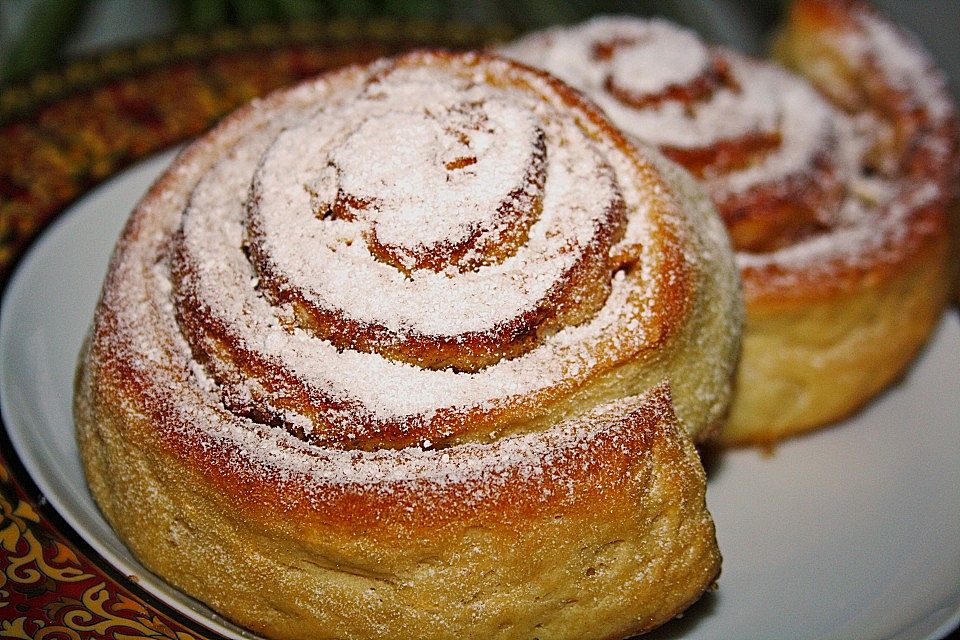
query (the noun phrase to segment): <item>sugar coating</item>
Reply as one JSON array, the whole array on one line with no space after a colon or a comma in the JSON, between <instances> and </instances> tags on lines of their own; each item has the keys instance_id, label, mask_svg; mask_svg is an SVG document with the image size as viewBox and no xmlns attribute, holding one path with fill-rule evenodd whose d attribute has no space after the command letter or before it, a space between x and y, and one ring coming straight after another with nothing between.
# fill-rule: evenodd
<instances>
[{"instance_id":1,"label":"sugar coating","mask_svg":"<svg viewBox=\"0 0 960 640\"><path fill-rule=\"evenodd\" d=\"M313 303L394 331L449 336L489 329L537 306L595 239L618 190L590 138L530 96L509 96L507 91L462 82L459 93L448 79L432 77L428 84L425 70L418 70L416 79L401 78L424 86L416 94L430 99L413 102L406 92L385 93L387 78L369 88L362 98L339 109L328 109L310 121L282 131L260 157L248 159L243 167L214 169L218 177L203 181L198 190L214 190L216 199L246 192L244 186L253 174L258 239L274 267L291 281L309 283L304 292ZM529 230L527 242L502 262L466 271L451 263L443 270L419 269L407 273L371 255L364 236L373 232L379 242L433 252L445 242L455 244L472 233L498 235L498 227L518 223L514 216L500 214L501 203L524 182L524 171L534 152L534 131L544 132L548 157L540 215ZM316 216L306 184L324 194L321 199L332 202L338 189L376 203L354 220L326 220ZM454 125L426 112L459 116L458 107L467 104L487 118L481 135L473 135L468 147L443 129ZM445 163L472 153L479 160L460 171L445 170ZM316 168L331 169L321 180L332 184L317 186ZM236 177L229 183L219 177L229 171ZM203 216L207 207L194 207ZM240 212L246 201L234 204Z\"/></svg>"},{"instance_id":2,"label":"sugar coating","mask_svg":"<svg viewBox=\"0 0 960 640\"><path fill-rule=\"evenodd\" d=\"M618 85L638 94L656 93L664 87L687 82L697 77L709 62L709 50L694 34L687 32L676 34L676 43L661 36L664 32L673 33L669 23L653 20L643 29L635 29L628 25L622 30L615 31L612 38L616 46L624 46L623 53L613 55L610 66L610 79Z\"/></svg>"},{"instance_id":3,"label":"sugar coating","mask_svg":"<svg viewBox=\"0 0 960 640\"><path fill-rule=\"evenodd\" d=\"M703 176L716 200L762 188L774 192L794 176L803 176L826 156L844 188L838 207L817 213L822 232L805 235L772 251L737 251L749 297L755 275L766 279L764 289L786 292L801 279L814 281L842 270L862 268L902 258L897 248L911 232L912 221L922 207L943 202L943 187L938 176L908 175L897 169L877 175L876 160L870 157L883 124L874 113L848 114L832 104L808 82L771 63L756 61L719 47L708 47L711 54L725 60L735 84L692 103L668 100L655 106L636 108L609 92L609 76L647 52L649 45L620 48L608 59L597 58L596 44L616 39L659 38L658 57L634 67L638 74L657 64L682 69L682 76L692 76L687 67L698 59L705 67L710 59L688 44L693 32L661 21L621 17L600 17L570 28L554 28L528 36L500 50L505 55L545 69L577 86L598 102L625 132L665 148L704 149L745 134L771 132L781 137L777 148L727 172ZM925 52L908 36L872 12L858 12L859 28L840 34L839 44L854 68L877 68L880 81L902 92L930 118L929 129L935 131L955 116L942 81ZM950 149L935 135L917 138L919 152L928 154L931 166L949 161ZM663 92L675 81L670 72L660 70L649 75Z\"/></svg>"},{"instance_id":4,"label":"sugar coating","mask_svg":"<svg viewBox=\"0 0 960 640\"><path fill-rule=\"evenodd\" d=\"M439 467L438 447L467 466L479 464L473 448L461 457L442 440L476 421L484 430L467 433L467 441L497 441L514 426L496 416L534 423L552 409L550 403L635 360L658 366L659 349L687 320L687 301L669 302L671 294L699 295L701 261L728 261L722 227L715 221L691 233L688 221L704 214L683 209L687 196L664 183L657 165L610 129L592 106L556 88L553 80L499 60L464 57L434 68L417 57L394 73L391 61L313 81L252 105L184 152L135 212L109 276L95 326L94 358L126 363L148 396L147 406L164 406L168 429L209 450L224 450L242 468L322 484L359 479L423 477L418 460ZM608 293L591 317L548 334L533 350L472 372L422 367L377 353L340 348L298 325L295 312L265 295L250 244L283 266L281 272L318 299L399 332L412 327L453 335L521 313L581 254L596 250L597 237L608 235L610 201L622 199L625 219L613 245L604 249ZM428 243L462 238L462 226L497 229L499 205L526 173L540 135L546 148L541 210L514 254L471 269L405 269L372 258L367 241L371 223L397 216L406 202L429 208L443 228L425 236ZM687 393L706 409L697 418L703 424L722 412L739 322L723 324L722 348L705 347L707 371ZM359 157L372 152L370 134L386 131L377 122L409 125L419 131L392 141L423 145L403 157L432 158L434 167L410 169L409 177L426 182L422 191L401 184L398 166L371 167ZM626 414L643 399L598 400L551 418L574 422L557 428L563 442L583 440L593 411ZM461 117L478 118L488 127L468 145L477 161L454 170L472 169L476 177L453 176L449 194L432 201L422 193L446 187L446 165L466 151L457 128ZM359 200L376 198L382 209L336 219L325 210L344 188ZM480 460L481 468L512 467L547 425L540 425L527 438L498 445L498 460ZM396 245L418 250L418 235L402 225L384 232ZM374 433L386 453L350 451L352 439ZM734 277L715 285L722 305L736 301ZM463 220L445 210L445 198L469 198ZM310 434L323 429L333 447L313 447ZM409 473L392 461L398 451L410 459ZM635 255L626 269L610 256ZM492 86L482 80L491 73L508 79ZM416 447L388 444L398 434ZM414 211L414 229L423 226L423 211ZM480 188L464 193L461 178ZM462 480L461 472L430 472ZM487 163L492 152L508 166ZM235 412L248 404L260 413ZM691 432L705 426L691 421Z\"/></svg>"},{"instance_id":5,"label":"sugar coating","mask_svg":"<svg viewBox=\"0 0 960 640\"><path fill-rule=\"evenodd\" d=\"M934 120L941 121L954 117L955 108L945 88L946 81L929 54L913 35L899 28L872 11L865 11L856 16L858 29L842 33L838 41L850 61L856 66L877 65L885 82L913 97L917 106L927 109Z\"/></svg>"}]
</instances>

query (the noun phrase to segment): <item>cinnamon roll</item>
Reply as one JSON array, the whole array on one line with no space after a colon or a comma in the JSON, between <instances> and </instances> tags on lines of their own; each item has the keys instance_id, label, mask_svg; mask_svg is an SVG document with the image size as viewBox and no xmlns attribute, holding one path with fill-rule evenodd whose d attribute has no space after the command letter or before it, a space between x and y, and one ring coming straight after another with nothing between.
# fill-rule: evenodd
<instances>
[{"instance_id":1,"label":"cinnamon roll","mask_svg":"<svg viewBox=\"0 0 960 640\"><path fill-rule=\"evenodd\" d=\"M704 473L691 440L704 436L726 411L742 319L737 273L722 224L695 181L663 157L624 138L589 101L547 74L485 55L421 52L333 73L252 103L184 151L135 209L115 253L79 369L75 406L80 446L91 490L107 519L146 566L239 624L276 638L623 637L658 626L696 600L718 575L720 558L704 495Z\"/></svg>"},{"instance_id":2,"label":"cinnamon roll","mask_svg":"<svg viewBox=\"0 0 960 640\"><path fill-rule=\"evenodd\" d=\"M763 444L841 419L857 409L900 375L936 324L945 305L955 264L950 231L956 206L958 163L956 117L942 77L924 51L908 36L861 3L844 0L800 0L794 4L778 48L780 56L808 78L797 76L780 66L705 43L694 33L664 21L605 16L571 28L557 28L528 36L502 50L508 56L541 67L583 90L629 135L652 143L703 181L723 217L736 250L748 309L743 350L730 418L717 437L724 444Z\"/></svg>"}]
</instances>

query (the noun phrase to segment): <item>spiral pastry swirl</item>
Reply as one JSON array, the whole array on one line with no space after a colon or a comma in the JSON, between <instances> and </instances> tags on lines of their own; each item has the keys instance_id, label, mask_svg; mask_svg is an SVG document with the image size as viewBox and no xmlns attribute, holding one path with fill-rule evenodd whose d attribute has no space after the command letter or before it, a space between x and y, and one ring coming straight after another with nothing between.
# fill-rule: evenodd
<instances>
[{"instance_id":1,"label":"spiral pastry swirl","mask_svg":"<svg viewBox=\"0 0 960 640\"><path fill-rule=\"evenodd\" d=\"M852 125L810 87L783 70L723 48L709 46L691 32L661 20L599 18L568 31L551 31L529 37L506 50L507 55L539 65L587 91L625 131L659 147L666 155L704 180L726 223L736 248L751 253L769 253L831 228L837 219L847 180L853 176L858 149Z\"/></svg>"},{"instance_id":2,"label":"spiral pastry swirl","mask_svg":"<svg viewBox=\"0 0 960 640\"><path fill-rule=\"evenodd\" d=\"M955 116L942 78L919 45L864 4L847 0L800 0L794 4L779 54L811 79L813 84L777 65L704 43L693 32L660 20L608 17L534 34L504 48L505 55L544 68L584 91L628 134L653 144L704 182L725 222L738 253L748 313L744 351L731 418L720 439L732 443L767 442L844 417L880 390L907 365L935 323L944 305L944 284L951 282L950 229L958 163ZM916 324L905 331L889 311L904 306L903 291L922 292L907 305Z\"/></svg>"},{"instance_id":3,"label":"spiral pastry swirl","mask_svg":"<svg viewBox=\"0 0 960 640\"><path fill-rule=\"evenodd\" d=\"M195 356L209 369L230 409L258 421L291 426L298 436L315 443L372 448L481 439L557 410L548 398L576 388L641 352L670 340L690 301L683 290L690 276L675 215L641 216L641 195L648 196L656 213L672 205L651 189L652 167L640 167L620 149L603 149L594 132L532 95L521 98L455 75L440 88L435 71L411 59L401 66L380 68L345 105L332 104L304 119L260 132L206 172L194 187L172 250L172 281L178 320ZM718 403L707 412L679 410L692 435L717 417ZM719 385L707 375L698 386Z\"/></svg>"},{"instance_id":4,"label":"spiral pastry swirl","mask_svg":"<svg viewBox=\"0 0 960 640\"><path fill-rule=\"evenodd\" d=\"M517 64L483 55L419 52L326 76L269 97L238 112L184 152L137 208L119 244L81 363L75 407L81 444L93 494L121 536L151 568L228 616L265 634L301 637L484 637L531 634L544 627L563 637L621 637L659 624L693 601L716 576L719 558L703 499L703 472L688 436L703 437L725 412L741 317L736 271L720 220L694 181L655 152L637 147L612 128L600 111L555 78ZM626 579L638 582L630 597L608 598Z\"/></svg>"}]
</instances>

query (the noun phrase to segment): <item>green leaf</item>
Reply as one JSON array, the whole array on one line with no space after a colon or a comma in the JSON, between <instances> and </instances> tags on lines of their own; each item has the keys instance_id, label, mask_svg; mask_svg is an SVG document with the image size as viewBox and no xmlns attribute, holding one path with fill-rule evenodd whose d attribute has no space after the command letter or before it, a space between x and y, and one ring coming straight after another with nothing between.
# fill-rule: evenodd
<instances>
[{"instance_id":1,"label":"green leaf","mask_svg":"<svg viewBox=\"0 0 960 640\"><path fill-rule=\"evenodd\" d=\"M49 66L58 59L67 37L77 26L89 0L44 0L37 4L31 17L0 68L0 77L6 82L22 79L39 69Z\"/></svg>"},{"instance_id":2,"label":"green leaf","mask_svg":"<svg viewBox=\"0 0 960 640\"><path fill-rule=\"evenodd\" d=\"M229 0L180 0L181 17L188 28L198 31L210 30L227 22L229 11Z\"/></svg>"},{"instance_id":3,"label":"green leaf","mask_svg":"<svg viewBox=\"0 0 960 640\"><path fill-rule=\"evenodd\" d=\"M275 0L276 6L283 19L290 21L290 20L311 19L319 17L323 14L323 7L320 0Z\"/></svg>"},{"instance_id":4,"label":"green leaf","mask_svg":"<svg viewBox=\"0 0 960 640\"><path fill-rule=\"evenodd\" d=\"M232 0L230 4L237 23L242 26L250 26L274 20L278 17L277 7L273 1L269 0Z\"/></svg>"}]
</instances>

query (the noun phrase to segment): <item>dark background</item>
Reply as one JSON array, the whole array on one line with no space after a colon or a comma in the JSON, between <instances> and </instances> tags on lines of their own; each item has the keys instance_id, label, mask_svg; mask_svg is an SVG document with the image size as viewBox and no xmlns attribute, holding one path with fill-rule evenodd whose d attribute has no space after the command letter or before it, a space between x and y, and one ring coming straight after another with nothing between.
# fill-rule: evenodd
<instances>
[{"instance_id":1,"label":"dark background","mask_svg":"<svg viewBox=\"0 0 960 640\"><path fill-rule=\"evenodd\" d=\"M369 17L508 25L518 33L557 23L571 23L599 13L631 13L641 15L662 15L700 30L710 39L760 54L788 1L784 0L589 0L578 2L562 2L547 0L478 0L470 3L439 0L113 0L0 0L0 83L21 79L39 68L55 65L70 57L88 54L113 46L187 30L206 31L226 25L245 26L267 21L294 21L344 16L362 19ZM916 32L948 74L955 97L960 95L960 0L873 0L894 21Z\"/></svg>"}]
</instances>

